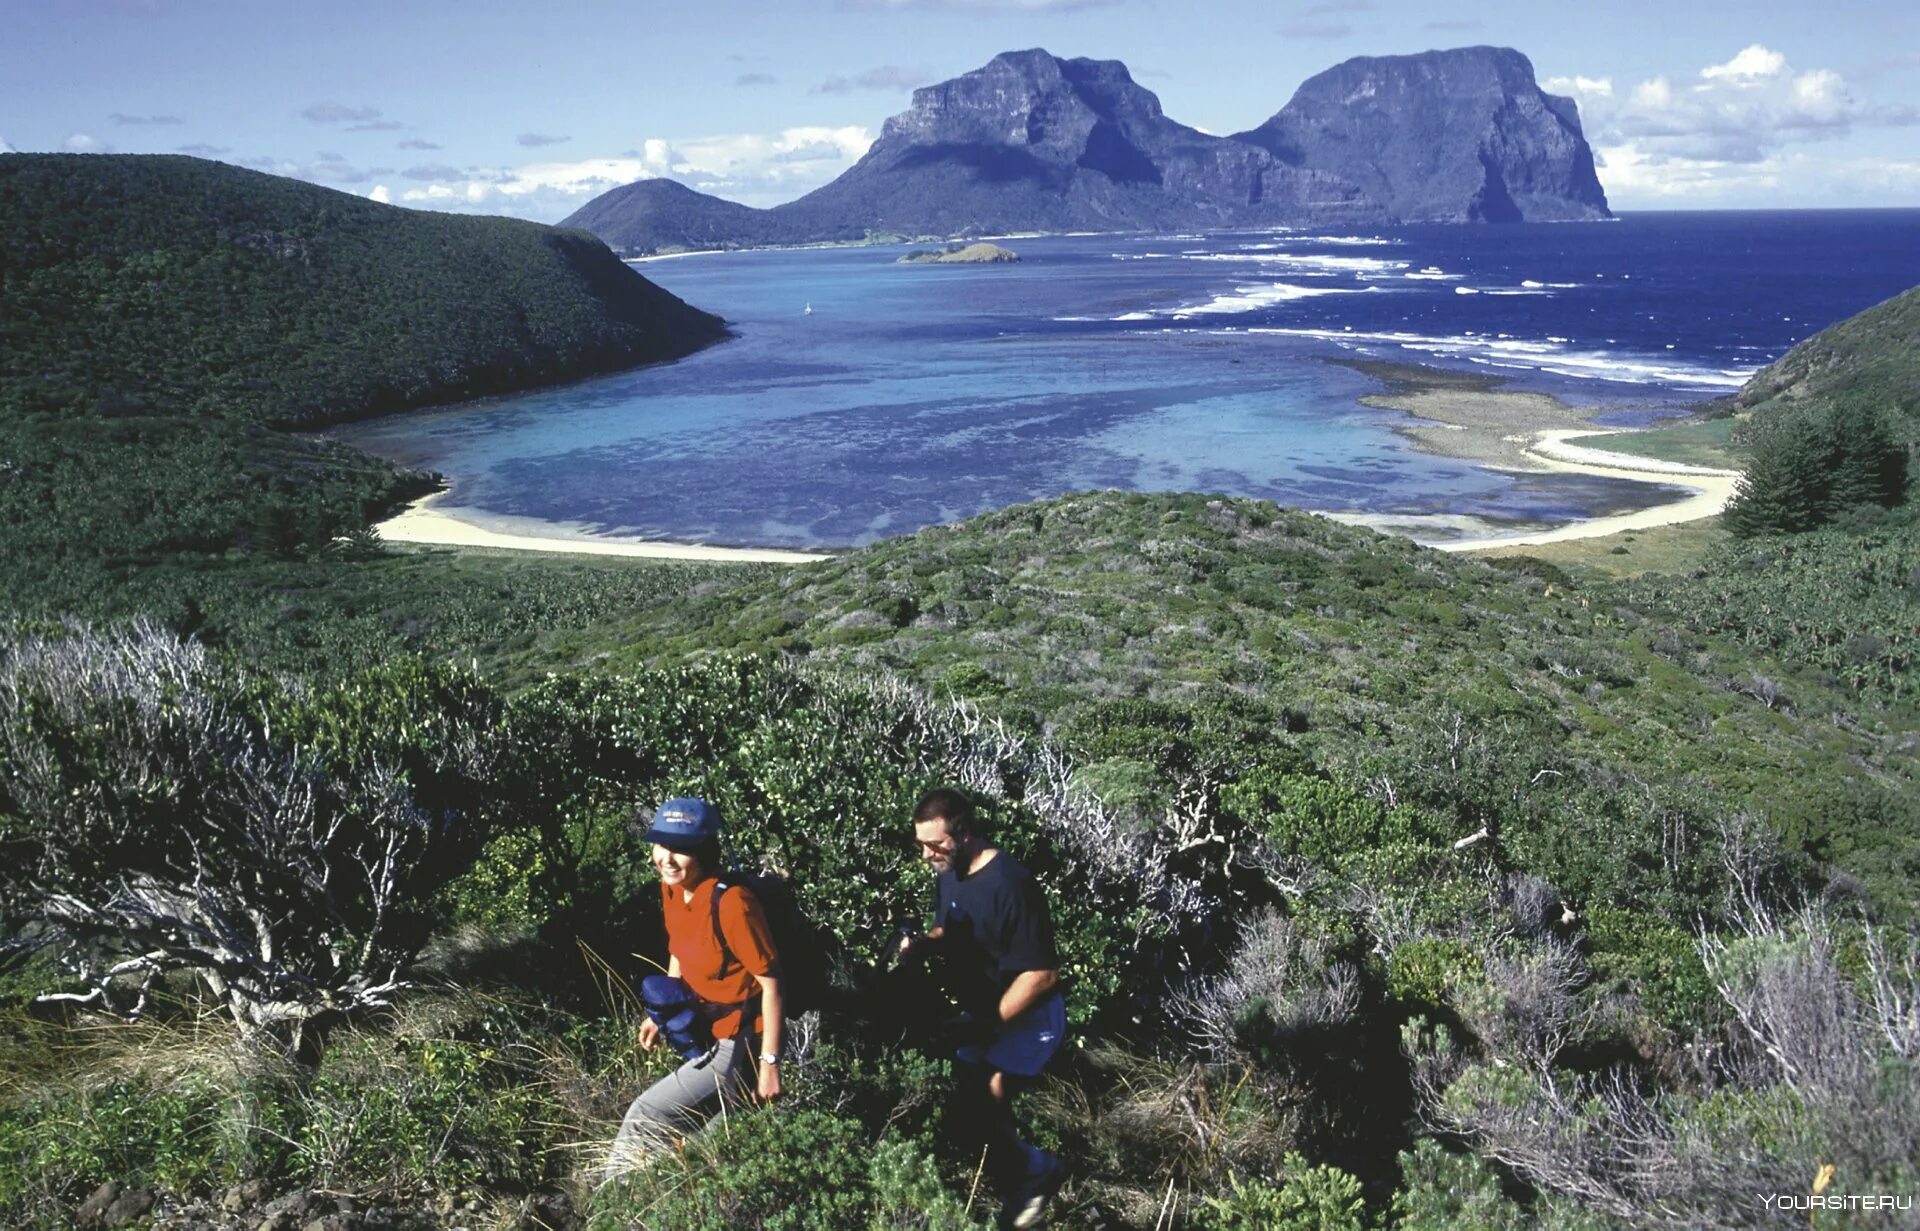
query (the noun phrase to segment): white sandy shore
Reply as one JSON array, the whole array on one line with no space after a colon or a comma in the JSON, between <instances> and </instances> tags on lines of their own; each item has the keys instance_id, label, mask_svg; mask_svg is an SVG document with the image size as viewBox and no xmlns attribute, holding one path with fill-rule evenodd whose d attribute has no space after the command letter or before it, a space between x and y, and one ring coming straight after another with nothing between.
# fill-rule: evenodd
<instances>
[{"instance_id":1,"label":"white sandy shore","mask_svg":"<svg viewBox=\"0 0 1920 1231\"><path fill-rule=\"evenodd\" d=\"M1465 515L1327 514L1335 520L1408 536L1442 551L1463 551L1544 544L1687 522L1718 515L1734 493L1739 473L1605 451L1572 442L1612 434L1604 430L1555 428L1534 433L1523 449L1530 470L1630 479L1690 490L1690 496L1622 514L1584 519L1553 528L1482 534L1492 523ZM514 529L485 527L434 507L446 493L436 493L420 500L375 528L390 542L683 560L800 563L831 558L823 554L771 549L718 547L653 541L598 534L585 527L505 517L490 519ZM1471 537L1430 540L1434 530L1459 530Z\"/></svg>"},{"instance_id":2,"label":"white sandy shore","mask_svg":"<svg viewBox=\"0 0 1920 1231\"><path fill-rule=\"evenodd\" d=\"M415 502L402 512L374 528L389 542L665 559L742 562L810 562L831 558L821 554L767 549L718 547L662 542L596 534L587 529L529 519L497 518L501 523L524 522L530 532L500 530L484 527L434 507L446 493L435 493Z\"/></svg>"},{"instance_id":3,"label":"white sandy shore","mask_svg":"<svg viewBox=\"0 0 1920 1231\"><path fill-rule=\"evenodd\" d=\"M1579 520L1559 527L1427 542L1429 546L1446 551L1469 551L1501 547L1528 546L1595 537L1704 519L1721 513L1734 493L1740 473L1601 450L1571 442L1613 434L1601 429L1549 429L1535 433L1523 450L1532 470L1630 479L1690 490L1692 494L1678 500L1620 514ZM1448 515L1430 517L1378 515L1334 515L1337 520L1405 534L1425 542L1421 531L1443 527L1471 529L1488 525L1480 519Z\"/></svg>"}]
</instances>

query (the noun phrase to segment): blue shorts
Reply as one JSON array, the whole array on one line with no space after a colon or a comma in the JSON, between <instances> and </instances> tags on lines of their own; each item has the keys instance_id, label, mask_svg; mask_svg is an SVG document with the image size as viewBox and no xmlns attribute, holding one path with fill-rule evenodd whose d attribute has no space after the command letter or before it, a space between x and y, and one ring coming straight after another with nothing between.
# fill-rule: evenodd
<instances>
[{"instance_id":1,"label":"blue shorts","mask_svg":"<svg viewBox=\"0 0 1920 1231\"><path fill-rule=\"evenodd\" d=\"M985 1065L1002 1072L1025 1077L1037 1076L1062 1044L1066 1026L1063 995L1056 991L1012 1021L1005 1023L992 1041L984 1046L970 1045L957 1049L956 1058L967 1063Z\"/></svg>"}]
</instances>

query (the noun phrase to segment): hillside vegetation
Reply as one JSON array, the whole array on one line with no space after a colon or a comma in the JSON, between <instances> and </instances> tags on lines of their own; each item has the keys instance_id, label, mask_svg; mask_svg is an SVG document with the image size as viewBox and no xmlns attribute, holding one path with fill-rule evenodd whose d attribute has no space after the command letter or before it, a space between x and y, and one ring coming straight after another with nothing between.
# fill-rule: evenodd
<instances>
[{"instance_id":1,"label":"hillside vegetation","mask_svg":"<svg viewBox=\"0 0 1920 1231\"><path fill-rule=\"evenodd\" d=\"M1760 408L1784 402L1810 401L1856 395L1894 412L1905 422L1908 440L1920 435L1920 288L1915 288L1826 328L1793 347L1786 355L1754 375L1736 396L1741 407Z\"/></svg>"},{"instance_id":2,"label":"hillside vegetation","mask_svg":"<svg viewBox=\"0 0 1920 1231\"><path fill-rule=\"evenodd\" d=\"M185 157L20 155L0 155L0 517L11 529L0 551L19 561L320 544L425 482L341 447L278 432L539 385L681 355L721 337L723 325L633 274L593 237L515 221L407 211L287 179Z\"/></svg>"},{"instance_id":3,"label":"hillside vegetation","mask_svg":"<svg viewBox=\"0 0 1920 1231\"><path fill-rule=\"evenodd\" d=\"M925 892L901 840L906 809L924 787L965 782L986 800L1005 842L1040 871L1060 920L1074 1020L1085 1045L1033 1099L1032 1130L1073 1160L1065 1226L1292 1226L1286 1210L1331 1205L1347 1220L1296 1225L1461 1230L1722 1225L1751 1202L1752 1185L1803 1185L1807 1159L1841 1159L1851 1184L1868 1192L1907 1184L1920 1117L1897 1000L1915 987L1902 919L1913 903L1916 826L1911 709L1791 660L1775 663L1665 610L1524 561L1498 568L1250 501L1093 493L991 514L822 564L739 575L642 564L412 554L276 565L271 585L249 586L225 570L149 572L123 607L194 619L208 649L150 627L112 635L42 625L0 645L0 819L18 857L3 909L38 954L12 976L18 993L146 998L148 1026L109 1037L20 1017L0 1058L0 1204L18 1222L52 1226L105 1179L162 1193L170 1209L224 1194L349 1192L399 1218L424 1192L466 1192L509 1220L526 1201L616 1226L976 1226L963 1162L933 1150L940 1075L887 1027L860 972ZM749 1116L597 1194L581 1184L625 1099L658 1070L630 1050L633 1007L618 989L659 953L644 849L624 826L634 806L700 792L735 817L735 857L788 871L810 913L846 942L844 998L811 1034L788 1107ZM108 911L116 871L226 885L240 900L290 873L389 888L377 914L362 889L327 897L397 967L326 1001L389 1000L287 1044L211 1046L190 952L160 979L101 980L103 957L166 953ZM300 807L377 836L383 823L432 814L437 827L385 857L390 874L355 873L379 842L340 846L277 821L299 854L267 877L219 851L250 849L245 835L292 804L264 767L299 767ZM309 962L315 986L337 986L326 949L292 927L311 912L262 910L284 963ZM238 847L127 845L121 835L212 832Z\"/></svg>"}]
</instances>

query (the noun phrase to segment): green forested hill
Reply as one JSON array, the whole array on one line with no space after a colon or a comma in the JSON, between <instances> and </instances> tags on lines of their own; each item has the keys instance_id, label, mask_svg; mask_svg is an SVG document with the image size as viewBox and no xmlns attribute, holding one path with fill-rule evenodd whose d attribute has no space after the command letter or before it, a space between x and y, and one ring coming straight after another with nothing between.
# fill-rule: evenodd
<instances>
[{"instance_id":1,"label":"green forested hill","mask_svg":"<svg viewBox=\"0 0 1920 1231\"><path fill-rule=\"evenodd\" d=\"M1915 288L1824 329L1798 344L1780 359L1753 376L1736 397L1741 406L1756 407L1780 401L1811 401L1859 394L1907 419L1910 428L1920 429L1920 288Z\"/></svg>"},{"instance_id":2,"label":"green forested hill","mask_svg":"<svg viewBox=\"0 0 1920 1231\"><path fill-rule=\"evenodd\" d=\"M0 513L32 556L127 554L313 541L354 523L369 505L393 498L401 479L349 451L287 438L264 427L302 428L542 384L682 355L722 336L724 325L635 275L592 237L518 221L408 211L307 184L186 157L18 155L0 155Z\"/></svg>"}]
</instances>

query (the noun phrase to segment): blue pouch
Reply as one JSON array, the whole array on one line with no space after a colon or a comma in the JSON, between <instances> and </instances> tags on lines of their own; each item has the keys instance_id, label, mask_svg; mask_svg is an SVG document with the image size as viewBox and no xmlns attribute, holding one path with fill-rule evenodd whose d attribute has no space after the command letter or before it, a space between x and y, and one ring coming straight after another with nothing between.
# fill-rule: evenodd
<instances>
[{"instance_id":1,"label":"blue pouch","mask_svg":"<svg viewBox=\"0 0 1920 1231\"><path fill-rule=\"evenodd\" d=\"M647 1014L655 1023L670 1046L686 1060L696 1060L709 1053L714 1045L709 1024L701 1012L701 1000L681 978L664 975L651 975L642 980L641 993Z\"/></svg>"}]
</instances>

